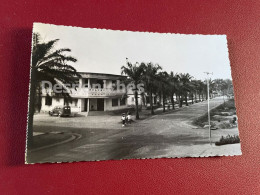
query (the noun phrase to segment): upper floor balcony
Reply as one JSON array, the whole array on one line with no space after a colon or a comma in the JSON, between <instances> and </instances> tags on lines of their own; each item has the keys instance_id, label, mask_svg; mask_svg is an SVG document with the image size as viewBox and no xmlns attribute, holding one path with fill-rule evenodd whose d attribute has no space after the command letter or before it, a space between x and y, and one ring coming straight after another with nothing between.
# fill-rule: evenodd
<instances>
[{"instance_id":1,"label":"upper floor balcony","mask_svg":"<svg viewBox=\"0 0 260 195\"><path fill-rule=\"evenodd\" d=\"M93 98L98 97L107 98L117 96L121 96L125 94L127 90L120 89L121 80L125 79L126 77L125 76L117 75L104 74L94 73L79 73L81 74L81 78L75 78L75 83L77 87L71 85L67 85L57 80L56 80L58 85L59 83L60 87L59 92L56 90L54 86L47 85L47 86L42 87L42 95L44 96L48 94L51 96L55 96L62 95L62 93L61 88L66 89L62 92L70 94L71 97L78 98Z\"/></svg>"},{"instance_id":2,"label":"upper floor balcony","mask_svg":"<svg viewBox=\"0 0 260 195\"><path fill-rule=\"evenodd\" d=\"M126 93L125 90L118 90L111 88L81 88L73 89L69 88L71 89L63 90L64 93L66 93L70 94L71 97L78 98L106 98L120 96L124 95ZM51 89L43 89L42 91L42 95L45 96L48 94L48 95L53 96L60 94L58 93L62 94L61 91L55 91Z\"/></svg>"}]
</instances>

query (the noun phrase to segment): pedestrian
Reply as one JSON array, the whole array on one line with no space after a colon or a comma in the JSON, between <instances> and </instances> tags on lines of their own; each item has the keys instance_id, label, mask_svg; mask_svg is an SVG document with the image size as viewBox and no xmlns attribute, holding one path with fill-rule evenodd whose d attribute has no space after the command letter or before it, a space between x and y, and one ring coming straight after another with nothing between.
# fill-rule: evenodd
<instances>
[{"instance_id":1,"label":"pedestrian","mask_svg":"<svg viewBox=\"0 0 260 195\"><path fill-rule=\"evenodd\" d=\"M132 120L131 113L132 112L128 112L127 117L127 121L130 125Z\"/></svg>"},{"instance_id":2,"label":"pedestrian","mask_svg":"<svg viewBox=\"0 0 260 195\"><path fill-rule=\"evenodd\" d=\"M123 128L126 124L126 117L124 112L122 115L121 122L122 120L122 126Z\"/></svg>"}]
</instances>

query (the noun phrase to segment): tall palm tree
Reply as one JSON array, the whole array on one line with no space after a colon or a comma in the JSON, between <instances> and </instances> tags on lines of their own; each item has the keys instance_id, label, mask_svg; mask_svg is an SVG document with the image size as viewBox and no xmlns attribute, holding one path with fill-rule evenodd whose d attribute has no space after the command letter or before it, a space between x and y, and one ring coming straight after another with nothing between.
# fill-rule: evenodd
<instances>
[{"instance_id":1,"label":"tall palm tree","mask_svg":"<svg viewBox=\"0 0 260 195\"><path fill-rule=\"evenodd\" d=\"M169 75L169 80L170 88L169 92L170 90L170 97L173 111L175 109L174 104L174 96L175 94L177 98L177 94L179 82L179 75L177 73L175 74L171 71Z\"/></svg>"},{"instance_id":2,"label":"tall palm tree","mask_svg":"<svg viewBox=\"0 0 260 195\"><path fill-rule=\"evenodd\" d=\"M159 72L157 76L158 80L157 78L158 83L156 84L158 84L158 88L162 95L163 107L163 112L165 112L165 108L166 96L170 95L169 94L170 85L169 80L169 74L165 71L161 72Z\"/></svg>"},{"instance_id":3,"label":"tall palm tree","mask_svg":"<svg viewBox=\"0 0 260 195\"><path fill-rule=\"evenodd\" d=\"M35 100L37 96L36 92L38 87L38 92L42 90L39 87L41 81L48 81L54 84L58 82L66 83L67 84L71 84L75 83L74 77L80 77L75 68L68 63L75 63L77 60L73 57L65 54L71 51L69 48L62 48L55 51L55 45L59 39L52 40L48 42L42 42L41 39L40 34L36 33L33 33L32 53L31 62L31 71L30 94L29 115L28 128L27 126L28 132L28 145L32 144L33 130L33 118L35 110ZM63 94L66 98L70 97L69 93L65 93Z\"/></svg>"},{"instance_id":4,"label":"tall palm tree","mask_svg":"<svg viewBox=\"0 0 260 195\"><path fill-rule=\"evenodd\" d=\"M185 103L187 107L188 105L188 100L187 102L188 94L190 91L190 81L192 78L192 76L188 73L185 74L180 74L181 90L181 92L185 99Z\"/></svg>"},{"instance_id":5,"label":"tall palm tree","mask_svg":"<svg viewBox=\"0 0 260 195\"><path fill-rule=\"evenodd\" d=\"M127 62L127 65L121 67L122 73L123 74L127 75L131 83L132 82L134 84L134 88L132 88L132 91L134 91L135 103L136 119L138 119L140 118L139 115L138 97L138 90L137 86L142 83L142 80L144 69L143 65L140 65L137 63L133 65L129 62Z\"/></svg>"},{"instance_id":6,"label":"tall palm tree","mask_svg":"<svg viewBox=\"0 0 260 195\"><path fill-rule=\"evenodd\" d=\"M199 80L194 79L194 80L191 81L193 89L193 94L194 92L193 96L194 94L194 102L197 103L197 96L199 93Z\"/></svg>"},{"instance_id":7,"label":"tall palm tree","mask_svg":"<svg viewBox=\"0 0 260 195\"><path fill-rule=\"evenodd\" d=\"M209 80L209 89L210 97L208 98L212 98L213 96L213 91L217 90L216 89L216 85L214 80L210 79Z\"/></svg>"},{"instance_id":8,"label":"tall palm tree","mask_svg":"<svg viewBox=\"0 0 260 195\"><path fill-rule=\"evenodd\" d=\"M195 99L195 103L196 101L196 97L197 89L196 91L197 84L196 80L191 80L189 84L190 90L189 98L191 99L193 105L194 103L194 97Z\"/></svg>"},{"instance_id":9,"label":"tall palm tree","mask_svg":"<svg viewBox=\"0 0 260 195\"><path fill-rule=\"evenodd\" d=\"M149 95L150 99L151 114L154 114L153 103L153 95L155 91L157 79L157 75L159 71L159 70L163 69L158 64L154 64L150 62L151 63L144 64L146 63L141 63L141 66L144 67L144 73L143 80L145 84L145 87Z\"/></svg>"},{"instance_id":10,"label":"tall palm tree","mask_svg":"<svg viewBox=\"0 0 260 195\"><path fill-rule=\"evenodd\" d=\"M200 80L198 80L198 89L197 87L199 96L199 101L203 100L201 101L203 101L204 97L203 96L205 92L206 84Z\"/></svg>"}]
</instances>

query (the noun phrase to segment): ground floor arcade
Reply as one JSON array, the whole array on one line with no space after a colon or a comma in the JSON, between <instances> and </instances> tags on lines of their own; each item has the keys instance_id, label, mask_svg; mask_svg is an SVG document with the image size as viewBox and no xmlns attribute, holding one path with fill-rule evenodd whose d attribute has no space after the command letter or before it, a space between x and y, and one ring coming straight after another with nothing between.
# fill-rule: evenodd
<instances>
[{"instance_id":1,"label":"ground floor arcade","mask_svg":"<svg viewBox=\"0 0 260 195\"><path fill-rule=\"evenodd\" d=\"M80 112L99 111L109 111L118 110L122 109L127 108L127 103L125 98L118 97L108 98L72 98L72 101L68 103L65 102L63 97L42 97L42 105L41 110L45 112L49 111L56 106L62 106L67 104L67 105L71 106L72 113L73 112Z\"/></svg>"}]
</instances>

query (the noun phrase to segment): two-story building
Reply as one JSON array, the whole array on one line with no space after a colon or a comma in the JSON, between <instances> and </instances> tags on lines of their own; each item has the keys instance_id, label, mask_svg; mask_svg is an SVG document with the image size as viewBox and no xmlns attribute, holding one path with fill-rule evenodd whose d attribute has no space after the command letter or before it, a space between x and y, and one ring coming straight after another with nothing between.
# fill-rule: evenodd
<instances>
[{"instance_id":1,"label":"two-story building","mask_svg":"<svg viewBox=\"0 0 260 195\"><path fill-rule=\"evenodd\" d=\"M60 94L54 93L53 89L45 88L42 91L42 104L41 111L47 111L51 110L54 106L61 106L67 104L71 106L72 111L78 112L101 111L107 111L118 110L122 109L127 108L127 103L125 93L127 92L119 87L121 81L126 78L126 76L109 74L94 73L80 72L81 78L75 78L75 82L78 83L78 88L70 88L66 91L68 91L72 99L69 103L65 102L64 97Z\"/></svg>"}]
</instances>

